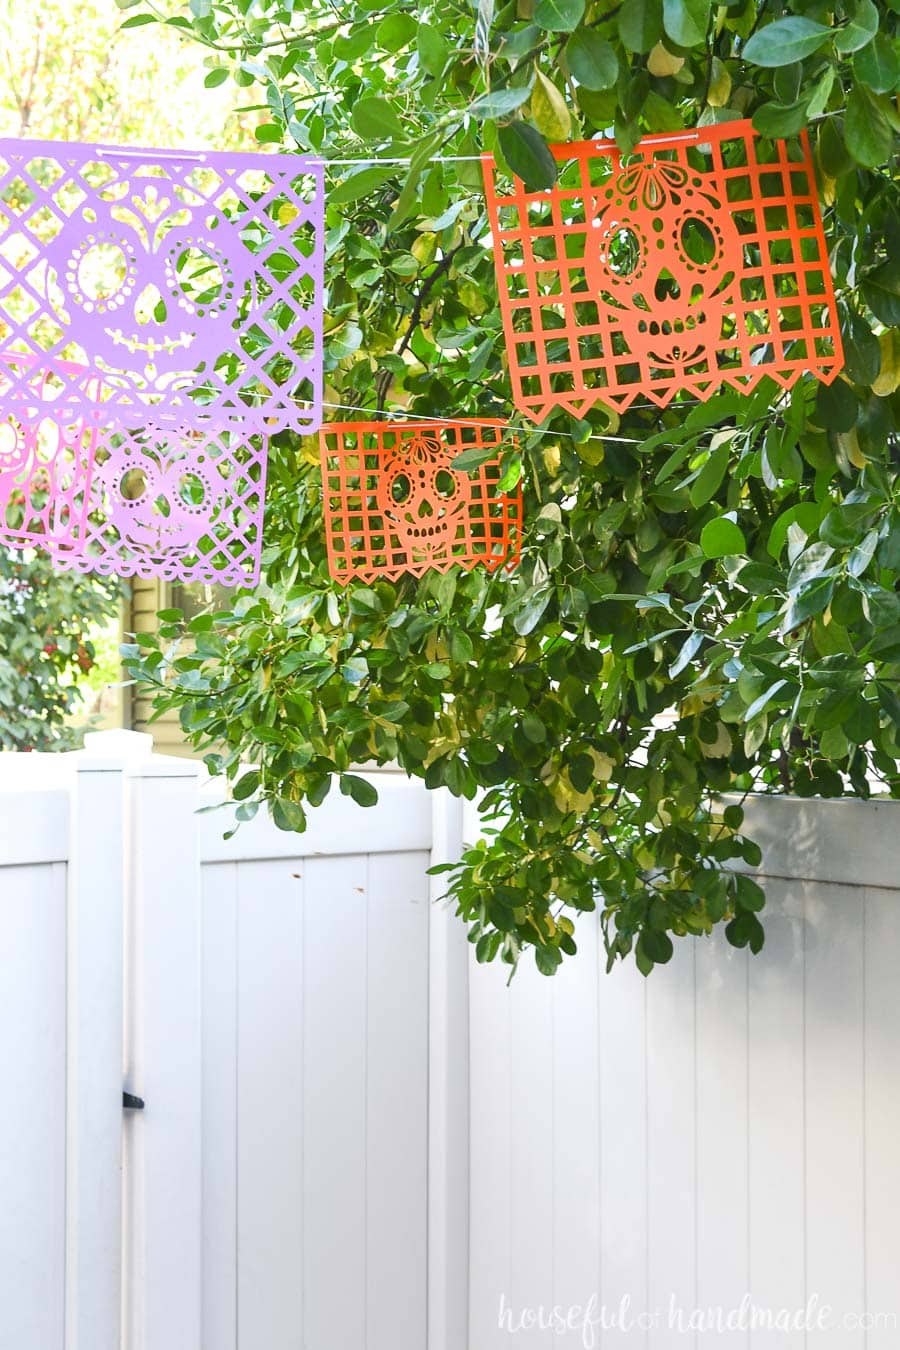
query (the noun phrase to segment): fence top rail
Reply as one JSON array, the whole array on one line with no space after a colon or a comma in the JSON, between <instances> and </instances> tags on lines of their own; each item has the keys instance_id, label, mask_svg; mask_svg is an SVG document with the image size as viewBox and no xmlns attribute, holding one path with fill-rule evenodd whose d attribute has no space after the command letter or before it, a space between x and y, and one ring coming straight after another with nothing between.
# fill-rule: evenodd
<instances>
[{"instance_id":1,"label":"fence top rail","mask_svg":"<svg viewBox=\"0 0 900 1350\"><path fill-rule=\"evenodd\" d=\"M805 879L848 886L879 887L900 891L900 801L888 799L819 798L805 799L787 796L758 794L748 797L744 803L745 817L742 832L759 844L764 854L761 866L754 871L763 876Z\"/></svg>"},{"instance_id":2,"label":"fence top rail","mask_svg":"<svg viewBox=\"0 0 900 1350\"><path fill-rule=\"evenodd\" d=\"M65 787L39 787L27 781L12 791L9 779L4 776L0 781L0 868L43 864L66 861L69 856L69 826L70 794Z\"/></svg>"},{"instance_id":3,"label":"fence top rail","mask_svg":"<svg viewBox=\"0 0 900 1350\"><path fill-rule=\"evenodd\" d=\"M422 784L400 775L367 772L359 774L377 788L378 804L363 809L350 798L342 796L335 785L321 806L307 811L308 826L304 834L279 830L262 808L253 820L242 824L231 839L223 837L234 825L234 806L226 806L219 810L207 810L198 816L199 851L202 863L233 861L427 851L431 849L432 833L431 795ZM224 785L217 779L201 785L197 804L202 808L216 807L225 799Z\"/></svg>"}]
</instances>

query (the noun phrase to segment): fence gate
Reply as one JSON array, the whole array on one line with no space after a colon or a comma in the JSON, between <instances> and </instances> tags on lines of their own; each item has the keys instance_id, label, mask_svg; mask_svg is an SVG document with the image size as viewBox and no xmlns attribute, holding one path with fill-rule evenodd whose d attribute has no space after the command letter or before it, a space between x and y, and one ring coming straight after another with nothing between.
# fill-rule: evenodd
<instances>
[{"instance_id":1,"label":"fence gate","mask_svg":"<svg viewBox=\"0 0 900 1350\"><path fill-rule=\"evenodd\" d=\"M380 805L365 812L337 793L315 813L307 836L286 835L259 818L226 841L226 812L197 813L216 802L214 785L200 786L194 763L150 754L149 737L104 732L79 756L0 756L0 1350L457 1350L466 1324L467 948L461 927L431 901L430 862L459 848L454 805L391 772L376 775Z\"/></svg>"}]
</instances>

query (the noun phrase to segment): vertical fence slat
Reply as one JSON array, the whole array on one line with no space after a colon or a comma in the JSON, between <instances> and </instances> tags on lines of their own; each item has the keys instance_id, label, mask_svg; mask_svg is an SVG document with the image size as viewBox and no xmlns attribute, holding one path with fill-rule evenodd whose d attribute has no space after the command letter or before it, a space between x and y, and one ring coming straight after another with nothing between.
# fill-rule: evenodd
<instances>
[{"instance_id":1,"label":"vertical fence slat","mask_svg":"<svg viewBox=\"0 0 900 1350\"><path fill-rule=\"evenodd\" d=\"M511 1212L512 1172L510 1142L511 1120L511 1001L505 983L506 969L493 964L473 967L470 974L470 1022L472 1029L470 1072L471 1094L470 1192L471 1220L469 1248L470 1275L469 1334L464 1344L476 1350L510 1350L510 1332L499 1324L500 1299L504 1297L508 1308L511 1295Z\"/></svg>"},{"instance_id":2,"label":"vertical fence slat","mask_svg":"<svg viewBox=\"0 0 900 1350\"><path fill-rule=\"evenodd\" d=\"M453 1350L467 1344L470 1300L469 1271L470 1211L470 1017L468 972L469 946L465 929L446 904L432 903L429 921L428 990L428 1350ZM461 855L463 840L463 803L442 789L431 793L432 848L432 865L456 861ZM430 896L435 903L446 893L446 878L440 874L432 878Z\"/></svg>"},{"instance_id":3,"label":"vertical fence slat","mask_svg":"<svg viewBox=\"0 0 900 1350\"><path fill-rule=\"evenodd\" d=\"M263 860L244 863L238 868L238 1076L237 1165L238 1205L238 1344L241 1350L259 1346L269 1350L295 1350L304 1314L302 1268L306 1204L303 1190L304 1122L303 974L303 905L311 890L305 861ZM324 1045L330 1042L326 1021L317 1024ZM314 1232L312 1214L306 1225ZM341 1131L336 1123L335 1143Z\"/></svg>"},{"instance_id":4,"label":"vertical fence slat","mask_svg":"<svg viewBox=\"0 0 900 1350\"><path fill-rule=\"evenodd\" d=\"M866 892L866 1074L865 1116L866 1120L866 1310L873 1319L865 1350L895 1350L900 1338L900 1290L897 1277L900 1270L900 1150L896 1144L900 1117L900 997L897 976L899 904L897 895L874 887Z\"/></svg>"},{"instance_id":5,"label":"vertical fence slat","mask_svg":"<svg viewBox=\"0 0 900 1350\"><path fill-rule=\"evenodd\" d=\"M66 1350L121 1350L122 1248L122 1149L124 814L122 761L87 755L78 760L68 894L66 1234Z\"/></svg>"},{"instance_id":6,"label":"vertical fence slat","mask_svg":"<svg viewBox=\"0 0 900 1350\"><path fill-rule=\"evenodd\" d=\"M65 1262L66 867L62 863L0 868L0 1167L0 1346L16 1350L63 1350Z\"/></svg>"},{"instance_id":7,"label":"vertical fence slat","mask_svg":"<svg viewBox=\"0 0 900 1350\"><path fill-rule=\"evenodd\" d=\"M805 1268L804 1093L804 920L802 895L782 881L766 881L767 904L764 914L766 933L765 953L749 962L749 1043L748 1104L749 1141L749 1289L759 1310L802 1309L806 1300ZM804 1330L787 1328L779 1336L785 1350L805 1350ZM751 1350L770 1350L774 1333L763 1325L751 1330Z\"/></svg>"},{"instance_id":8,"label":"vertical fence slat","mask_svg":"<svg viewBox=\"0 0 900 1350\"><path fill-rule=\"evenodd\" d=\"M612 1324L603 1334L603 1350L624 1350L647 1345L647 1335L638 1322L649 1310L648 1272L646 982L631 963L618 964L610 975L605 974L605 952L597 965L598 1001L601 1202L600 1213L601 1244L599 1277L602 1306L609 1312Z\"/></svg>"},{"instance_id":9,"label":"vertical fence slat","mask_svg":"<svg viewBox=\"0 0 900 1350\"><path fill-rule=\"evenodd\" d=\"M202 870L202 953L203 1077L202 1119L203 1137L203 1350L237 1350L237 977L238 955L237 926L237 865L233 863L207 864Z\"/></svg>"},{"instance_id":10,"label":"vertical fence slat","mask_svg":"<svg viewBox=\"0 0 900 1350\"><path fill-rule=\"evenodd\" d=\"M311 858L305 861L304 942L304 1104L303 1111L304 1313L305 1345L336 1350L365 1349L366 1230L365 1211L366 1179L366 901L359 857Z\"/></svg>"},{"instance_id":11,"label":"vertical fence slat","mask_svg":"<svg viewBox=\"0 0 900 1350\"><path fill-rule=\"evenodd\" d=\"M747 1077L748 1073L747 1021L748 1017L747 951L731 947L720 927L709 940L696 944L697 988L697 1238L698 1306L702 1309L722 1309L723 1325L728 1328L727 1318L736 1316L749 1289L748 1222L749 1218ZM747 1348L749 1332L734 1321L724 1335L718 1324L704 1326L698 1337L698 1350L715 1350L722 1345Z\"/></svg>"},{"instance_id":12,"label":"vertical fence slat","mask_svg":"<svg viewBox=\"0 0 900 1350\"><path fill-rule=\"evenodd\" d=\"M863 894L861 888L806 883L806 1145L807 1209L807 1296L833 1308L835 1323L810 1337L825 1350L864 1350L865 1332L844 1327L842 1318L862 1315L865 1301L864 1230Z\"/></svg>"},{"instance_id":13,"label":"vertical fence slat","mask_svg":"<svg viewBox=\"0 0 900 1350\"><path fill-rule=\"evenodd\" d=\"M577 959L564 963L553 984L553 1104L554 1126L553 1155L553 1226L554 1236L553 1304L572 1329L565 1334L577 1345L576 1329L597 1316L599 1297L601 1195L600 1160L598 997L598 925L594 915L581 915L575 932L579 950Z\"/></svg>"},{"instance_id":14,"label":"vertical fence slat","mask_svg":"<svg viewBox=\"0 0 900 1350\"><path fill-rule=\"evenodd\" d=\"M126 1114L126 1310L130 1350L153 1350L157 1345L186 1350L201 1344L202 1284L202 1100L200 902L196 828L197 765L184 759L149 757L130 769L129 893L126 911L128 946L126 1069L127 1088L145 1099L145 1110Z\"/></svg>"},{"instance_id":15,"label":"vertical fence slat","mask_svg":"<svg viewBox=\"0 0 900 1350\"><path fill-rule=\"evenodd\" d=\"M514 1340L527 1348L553 1346L555 1337L546 1313L552 1309L554 1256L553 1199L554 1180L553 1059L552 987L548 978L539 973L530 952L525 955L509 990L503 990L511 1005L509 1146L511 1155L511 1281L506 1294L521 1327ZM505 975L502 968L494 965L490 974L501 986Z\"/></svg>"},{"instance_id":16,"label":"vertical fence slat","mask_svg":"<svg viewBox=\"0 0 900 1350\"><path fill-rule=\"evenodd\" d=\"M424 1350L427 1334L428 951L429 895L428 854L374 854L368 861L367 906L367 1007L366 1332L368 1350Z\"/></svg>"},{"instance_id":17,"label":"vertical fence slat","mask_svg":"<svg viewBox=\"0 0 900 1350\"><path fill-rule=\"evenodd\" d=\"M689 1317L697 1302L696 1228L696 1144L695 943L679 943L669 964L655 968L648 982L648 1223L648 1277L650 1310L659 1320L650 1330L649 1345L654 1350L680 1343L691 1350L696 1346L696 1333L677 1334L672 1328L682 1310Z\"/></svg>"}]
</instances>

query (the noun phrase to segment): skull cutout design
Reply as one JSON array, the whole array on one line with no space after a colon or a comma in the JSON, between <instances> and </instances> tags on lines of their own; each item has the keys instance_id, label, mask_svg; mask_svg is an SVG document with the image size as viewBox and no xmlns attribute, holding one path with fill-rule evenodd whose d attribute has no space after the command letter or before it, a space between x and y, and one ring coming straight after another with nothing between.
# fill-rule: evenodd
<instances>
[{"instance_id":1,"label":"skull cutout design","mask_svg":"<svg viewBox=\"0 0 900 1350\"><path fill-rule=\"evenodd\" d=\"M653 365L679 374L713 362L710 354L721 339L723 314L730 308L732 286L741 269L742 247L738 232L716 195L714 178L669 161L648 159L618 171L595 197L596 212L586 246L585 271L590 288L610 306L619 322L630 355L647 357Z\"/></svg>"},{"instance_id":2,"label":"skull cutout design","mask_svg":"<svg viewBox=\"0 0 900 1350\"><path fill-rule=\"evenodd\" d=\"M195 457L157 457L142 447L125 458L114 453L103 467L102 478L108 501L108 519L126 545L138 553L153 556L188 553L195 550L200 540L209 533L211 520L221 495L221 486L217 486L207 470Z\"/></svg>"},{"instance_id":3,"label":"skull cutout design","mask_svg":"<svg viewBox=\"0 0 900 1350\"><path fill-rule=\"evenodd\" d=\"M227 336L237 311L237 289L228 253L240 245L231 226L220 214L193 221L189 209L178 204L154 221L139 215L131 203L117 206L101 199L82 211L81 230L66 231L48 251L48 300L91 360L99 358L113 369L144 367L154 376L195 370L214 361L227 348Z\"/></svg>"},{"instance_id":4,"label":"skull cutout design","mask_svg":"<svg viewBox=\"0 0 900 1350\"><path fill-rule=\"evenodd\" d=\"M454 472L450 466L450 458L437 437L424 434L397 445L389 454L381 473L377 490L377 508L413 561L419 562L450 554L473 498L468 475Z\"/></svg>"}]
</instances>

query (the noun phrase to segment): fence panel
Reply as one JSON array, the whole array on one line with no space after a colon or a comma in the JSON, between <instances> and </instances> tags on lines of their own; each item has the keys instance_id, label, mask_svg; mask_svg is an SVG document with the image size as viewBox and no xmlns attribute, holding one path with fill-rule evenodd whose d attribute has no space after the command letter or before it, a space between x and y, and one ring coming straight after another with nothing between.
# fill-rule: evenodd
<instances>
[{"instance_id":1,"label":"fence panel","mask_svg":"<svg viewBox=\"0 0 900 1350\"><path fill-rule=\"evenodd\" d=\"M765 847L767 947L757 959L731 949L723 937L677 944L674 960L645 980L630 966L603 973L596 922L587 917L579 928L580 955L548 983L523 970L507 993L503 968L479 968L473 974L471 1346L523 1345L592 1344L611 1350L730 1345L746 1350L819 1344L847 1350L878 1350L896 1344L900 1320L900 1173L895 1128L900 1099L900 885L895 862L900 806L770 799L750 803L747 831ZM550 1224L545 1193L548 1177L555 1193Z\"/></svg>"},{"instance_id":2,"label":"fence panel","mask_svg":"<svg viewBox=\"0 0 900 1350\"><path fill-rule=\"evenodd\" d=\"M0 853L0 1154L0 1350L62 1350L64 1342L65 1283L66 1013L66 867L64 862L35 862L11 866L9 848ZM30 807L59 807L31 793ZM8 801L0 797L0 815Z\"/></svg>"},{"instance_id":3,"label":"fence panel","mask_svg":"<svg viewBox=\"0 0 900 1350\"><path fill-rule=\"evenodd\" d=\"M204 1350L293 1350L301 1343L313 1350L421 1350L426 1342L427 1294L429 999L428 971L431 804L413 785L378 779L384 803L366 812L339 798L302 837L281 835L265 821L225 843L217 817L215 835L201 823L202 883Z\"/></svg>"}]
</instances>

